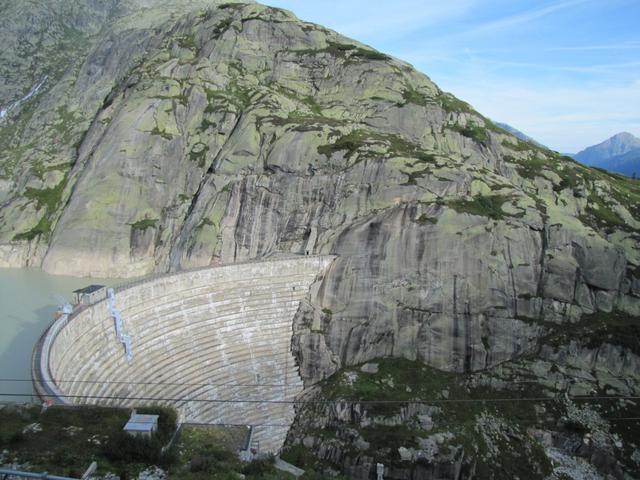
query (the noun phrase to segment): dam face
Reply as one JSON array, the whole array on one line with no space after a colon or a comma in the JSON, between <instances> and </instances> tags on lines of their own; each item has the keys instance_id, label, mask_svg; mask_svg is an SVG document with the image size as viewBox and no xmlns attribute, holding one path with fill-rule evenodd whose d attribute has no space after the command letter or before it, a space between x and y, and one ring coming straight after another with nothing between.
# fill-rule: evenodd
<instances>
[{"instance_id":1,"label":"dam face","mask_svg":"<svg viewBox=\"0 0 640 480\"><path fill-rule=\"evenodd\" d=\"M295 413L292 403L303 387L295 360L291 352L292 322L301 299L306 296L312 283L332 261L333 257L299 257L209 268L167 275L144 281L116 291L113 304L121 316L121 333L129 337L131 355L128 359L105 299L56 322L43 337L34 356L34 371L39 370L38 380L34 382L39 393L55 397L63 403L127 406L153 403L173 405L178 411L180 422L215 424L250 425L254 427L253 439L258 441L260 451L276 452L282 445Z\"/></svg>"}]
</instances>

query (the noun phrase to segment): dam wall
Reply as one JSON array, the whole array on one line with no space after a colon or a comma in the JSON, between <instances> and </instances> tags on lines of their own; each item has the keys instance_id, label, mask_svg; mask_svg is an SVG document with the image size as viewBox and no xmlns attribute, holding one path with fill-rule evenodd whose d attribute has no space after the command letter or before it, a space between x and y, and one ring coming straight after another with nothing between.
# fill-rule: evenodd
<instances>
[{"instance_id":1,"label":"dam wall","mask_svg":"<svg viewBox=\"0 0 640 480\"><path fill-rule=\"evenodd\" d=\"M291 349L292 323L301 299L307 295L310 286L334 259L327 256L306 256L208 268L166 275L140 282L115 292L114 303L122 318L122 334L129 336L131 356L128 360L106 300L102 300L54 323L39 343L34 359L41 367L41 381L35 382L39 393L52 396L65 403L128 406L154 403L172 405L178 410L180 422L254 426L253 439L259 442L260 451L276 452L282 445L295 413L292 402L304 388Z\"/></svg>"}]
</instances>

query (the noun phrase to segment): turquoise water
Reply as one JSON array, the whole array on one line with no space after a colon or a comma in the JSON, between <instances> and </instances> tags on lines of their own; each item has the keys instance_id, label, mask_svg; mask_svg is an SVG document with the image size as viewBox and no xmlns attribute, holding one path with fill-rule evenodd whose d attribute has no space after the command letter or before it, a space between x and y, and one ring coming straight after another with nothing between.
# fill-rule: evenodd
<instances>
[{"instance_id":1,"label":"turquoise water","mask_svg":"<svg viewBox=\"0 0 640 480\"><path fill-rule=\"evenodd\" d=\"M38 269L8 269L0 268L0 402L13 401L23 402L32 400L33 390L30 382L31 374L31 356L34 345L46 327L52 320L52 315L58 305L73 298L72 291L94 283L111 285L119 282L110 280L49 275Z\"/></svg>"}]
</instances>

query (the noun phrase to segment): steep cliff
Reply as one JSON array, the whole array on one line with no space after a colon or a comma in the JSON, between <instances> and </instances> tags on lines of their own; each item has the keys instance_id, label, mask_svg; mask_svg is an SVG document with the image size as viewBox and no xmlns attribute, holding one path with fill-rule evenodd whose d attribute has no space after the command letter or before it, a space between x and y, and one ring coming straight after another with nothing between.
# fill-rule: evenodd
<instances>
[{"instance_id":1,"label":"steep cliff","mask_svg":"<svg viewBox=\"0 0 640 480\"><path fill-rule=\"evenodd\" d=\"M3 188L0 233L3 263L17 266L35 264L55 273L133 276L157 271L240 260L282 252L334 253L340 257L298 319L296 342L304 375L310 380L322 378L339 367L382 356L402 356L445 369L463 371L489 366L524 352L543 331L532 319L553 322L577 321L583 313L616 308L638 314L640 186L634 181L590 170L547 150L516 140L406 64L316 25L305 23L284 11L253 4L224 4L219 8L187 3L189 13L171 14L162 2L138 16L139 5L115 5L100 31L82 45L88 54L68 56L75 62L55 84L51 81L1 122Z\"/></svg>"}]
</instances>

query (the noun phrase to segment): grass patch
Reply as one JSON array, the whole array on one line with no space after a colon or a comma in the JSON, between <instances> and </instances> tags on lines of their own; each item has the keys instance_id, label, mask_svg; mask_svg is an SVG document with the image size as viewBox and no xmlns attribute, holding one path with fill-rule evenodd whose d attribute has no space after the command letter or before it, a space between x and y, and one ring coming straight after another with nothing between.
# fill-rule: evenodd
<instances>
[{"instance_id":1,"label":"grass patch","mask_svg":"<svg viewBox=\"0 0 640 480\"><path fill-rule=\"evenodd\" d=\"M31 466L32 471L46 471L60 475L80 477L92 461L97 461L100 474L108 472L122 469L104 455L105 444L109 438L118 436L129 417L129 411L125 409L94 407L71 408L65 407L50 407L44 413L39 407L6 407L0 411L0 450L7 450L22 463L28 462ZM27 426L38 424L42 431L30 430Z\"/></svg>"},{"instance_id":2,"label":"grass patch","mask_svg":"<svg viewBox=\"0 0 640 480\"><path fill-rule=\"evenodd\" d=\"M528 179L533 180L538 176L541 176L542 170L547 166L547 162L543 159L536 156L527 160L522 162L518 162L518 166L516 168L519 174L520 175Z\"/></svg>"},{"instance_id":3,"label":"grass patch","mask_svg":"<svg viewBox=\"0 0 640 480\"><path fill-rule=\"evenodd\" d=\"M452 95L448 93L443 92L436 98L437 102L445 112L450 113L458 112L471 113L476 113L471 106L467 103L463 101L458 99Z\"/></svg>"},{"instance_id":4,"label":"grass patch","mask_svg":"<svg viewBox=\"0 0 640 480\"><path fill-rule=\"evenodd\" d=\"M24 196L28 199L36 202L36 210L45 209L46 213L33 228L28 231L17 234L12 238L17 241L24 240L29 241L37 237L42 236L46 237L50 234L55 215L62 200L63 193L68 181L68 177L65 173L63 180L55 187L43 189L36 189L29 187L25 190Z\"/></svg>"},{"instance_id":5,"label":"grass patch","mask_svg":"<svg viewBox=\"0 0 640 480\"><path fill-rule=\"evenodd\" d=\"M33 228L28 231L17 234L13 237L13 240L18 241L24 240L29 241L39 236L49 236L51 228L51 224L46 215L40 219L40 221Z\"/></svg>"},{"instance_id":6,"label":"grass patch","mask_svg":"<svg viewBox=\"0 0 640 480\"><path fill-rule=\"evenodd\" d=\"M172 140L174 136L164 130L160 130L156 125L150 132L151 136L152 135L160 136L166 140Z\"/></svg>"},{"instance_id":7,"label":"grass patch","mask_svg":"<svg viewBox=\"0 0 640 480\"><path fill-rule=\"evenodd\" d=\"M183 48L195 51L197 50L197 46L193 35L184 35L177 38L177 43L180 48Z\"/></svg>"},{"instance_id":8,"label":"grass patch","mask_svg":"<svg viewBox=\"0 0 640 480\"><path fill-rule=\"evenodd\" d=\"M237 83L231 83L225 90L215 90L207 88L204 88L208 103L205 113L210 113L216 111L214 104L217 101L234 105L241 110L247 109L251 104L251 97L253 93L251 89L239 86Z\"/></svg>"},{"instance_id":9,"label":"grass patch","mask_svg":"<svg viewBox=\"0 0 640 480\"><path fill-rule=\"evenodd\" d=\"M431 217L425 214L421 214L418 218L415 219L415 223L417 223L421 225L433 224L437 224L439 218Z\"/></svg>"},{"instance_id":10,"label":"grass patch","mask_svg":"<svg viewBox=\"0 0 640 480\"><path fill-rule=\"evenodd\" d=\"M502 146L503 146L513 151L521 152L524 151L528 151L532 150L530 144L523 141L520 141L516 139L516 143L512 143L506 140L501 141Z\"/></svg>"},{"instance_id":11,"label":"grass patch","mask_svg":"<svg viewBox=\"0 0 640 480\"><path fill-rule=\"evenodd\" d=\"M36 189L28 187L25 191L24 196L29 199L35 201L37 209L46 208L47 211L53 213L57 208L61 201L63 191L67 183L67 177L65 176L63 180L57 185L55 187L43 189Z\"/></svg>"},{"instance_id":12,"label":"grass patch","mask_svg":"<svg viewBox=\"0 0 640 480\"><path fill-rule=\"evenodd\" d=\"M602 312L582 316L579 322L574 324L550 324L551 331L544 339L545 343L554 346L566 345L573 340L577 341L584 346L591 349L595 349L607 344L621 347L629 350L637 355L640 355L640 318L632 316L620 311L614 311L610 313Z\"/></svg>"},{"instance_id":13,"label":"grass patch","mask_svg":"<svg viewBox=\"0 0 640 480\"><path fill-rule=\"evenodd\" d=\"M495 220L502 220L506 215L501 208L504 203L509 200L509 197L501 195L496 195L488 196L478 195L469 200L463 199L450 200L446 204L457 212L486 217Z\"/></svg>"},{"instance_id":14,"label":"grass patch","mask_svg":"<svg viewBox=\"0 0 640 480\"><path fill-rule=\"evenodd\" d=\"M402 94L405 105L410 103L421 106L426 106L428 101L426 96L421 93L410 84L406 84Z\"/></svg>"},{"instance_id":15,"label":"grass patch","mask_svg":"<svg viewBox=\"0 0 640 480\"><path fill-rule=\"evenodd\" d=\"M463 127L459 126L452 126L448 128L455 131L466 137L471 139L478 143L486 146L489 140L489 136L487 128L472 122L470 122Z\"/></svg>"},{"instance_id":16,"label":"grass patch","mask_svg":"<svg viewBox=\"0 0 640 480\"><path fill-rule=\"evenodd\" d=\"M195 146L189 153L189 159L194 162L197 163L199 168L204 168L206 161L206 155L209 150L209 146L202 144L196 144L200 146L199 150L195 152Z\"/></svg>"},{"instance_id":17,"label":"grass patch","mask_svg":"<svg viewBox=\"0 0 640 480\"><path fill-rule=\"evenodd\" d=\"M155 228L156 225L158 221L158 219L152 219L147 218L128 224L135 230L141 230L143 231L149 228Z\"/></svg>"},{"instance_id":18,"label":"grass patch","mask_svg":"<svg viewBox=\"0 0 640 480\"><path fill-rule=\"evenodd\" d=\"M475 468L478 478L511 479L518 477L522 479L543 478L551 472L551 466L540 445L527 434L527 429L544 424L536 412L536 404L530 401L518 402L518 398L547 398L542 387L526 382L510 383L501 391L476 380L483 374L458 374L440 371L416 362L400 359L383 358L374 361L378 364L378 373L365 373L355 366L340 371L320 384L322 399L352 401L359 403L358 418L375 419L359 425L351 420L340 421L335 415L328 426L306 433L320 439L326 447L334 443L351 459L364 455L375 458L384 458L387 465L412 471L417 465L401 460L398 447L419 448L418 438L426 438L435 433L446 433L449 437L439 448L445 454L448 446L463 448L466 460L463 468ZM385 420L400 413L407 403L421 403L429 406L432 426L426 431L416 417L409 417L401 425L384 425ZM322 461L316 457L319 448L308 449L298 446L285 449L284 458L318 470L322 470ZM355 431L370 445L362 451L352 451L350 447ZM311 404L309 418L322 415L317 404ZM553 402L544 402L548 412L557 410L557 405ZM488 419L493 430L488 433L482 423L483 419ZM483 402L485 398L511 400L515 401Z\"/></svg>"},{"instance_id":19,"label":"grass patch","mask_svg":"<svg viewBox=\"0 0 640 480\"><path fill-rule=\"evenodd\" d=\"M176 449L179 453L178 465L169 471L171 478L178 478L182 480L203 480L218 479L222 480L244 478L255 480L293 479L294 477L276 470L273 464L273 458L269 457L248 463L241 462L235 452L244 447L249 431L244 427L230 427L196 426L186 425L181 430Z\"/></svg>"},{"instance_id":20,"label":"grass patch","mask_svg":"<svg viewBox=\"0 0 640 480\"><path fill-rule=\"evenodd\" d=\"M431 163L435 161L435 155L426 152L419 146L412 143L397 135L389 134L384 134L362 129L356 129L349 133L341 135L334 143L320 146L317 148L318 153L331 157L334 153L341 152L345 152L345 157L350 160L357 152L364 158L370 157L375 155L383 158L402 157L412 158L419 162L426 163ZM373 147L380 147L381 153L372 154L369 150Z\"/></svg>"},{"instance_id":21,"label":"grass patch","mask_svg":"<svg viewBox=\"0 0 640 480\"><path fill-rule=\"evenodd\" d=\"M597 229L602 229L610 233L618 229L625 229L629 228L626 222L610 207L611 203L606 201L599 195L592 192L588 196L585 213L579 217L582 222L593 226Z\"/></svg>"},{"instance_id":22,"label":"grass patch","mask_svg":"<svg viewBox=\"0 0 640 480\"><path fill-rule=\"evenodd\" d=\"M327 53L335 57L344 59L349 62L358 61L382 61L389 60L391 57L372 49L367 49L354 45L335 42L328 42L328 46L322 49L306 49L294 51L297 55L315 55L323 53Z\"/></svg>"},{"instance_id":23,"label":"grass patch","mask_svg":"<svg viewBox=\"0 0 640 480\"><path fill-rule=\"evenodd\" d=\"M222 10L232 10L239 11L241 10L249 4L245 3L233 3L229 2L231 3L224 3L219 5L218 8Z\"/></svg>"}]
</instances>

